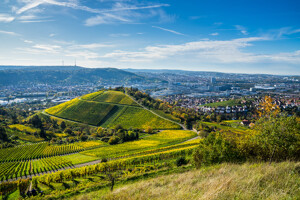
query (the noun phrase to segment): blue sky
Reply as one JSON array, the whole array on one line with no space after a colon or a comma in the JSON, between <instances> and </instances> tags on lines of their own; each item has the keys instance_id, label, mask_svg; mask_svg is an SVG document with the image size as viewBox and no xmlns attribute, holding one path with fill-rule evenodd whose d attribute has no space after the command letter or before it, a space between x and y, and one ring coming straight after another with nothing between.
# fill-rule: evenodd
<instances>
[{"instance_id":1,"label":"blue sky","mask_svg":"<svg viewBox=\"0 0 300 200\"><path fill-rule=\"evenodd\" d=\"M63 60L65 65L74 65L75 59L79 66L90 67L142 68L151 69L180 69L200 71L212 71L246 73L263 73L300 75L300 1L296 0L193 0L186 1L178 0L28 0L0 0L0 65L61 65Z\"/></svg>"}]
</instances>

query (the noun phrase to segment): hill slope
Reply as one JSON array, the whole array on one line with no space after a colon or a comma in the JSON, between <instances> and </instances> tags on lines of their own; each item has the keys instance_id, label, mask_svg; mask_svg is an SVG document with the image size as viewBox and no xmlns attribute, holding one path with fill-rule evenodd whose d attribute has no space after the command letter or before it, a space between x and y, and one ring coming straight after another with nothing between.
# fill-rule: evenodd
<instances>
[{"instance_id":1,"label":"hill slope","mask_svg":"<svg viewBox=\"0 0 300 200\"><path fill-rule=\"evenodd\" d=\"M122 92L114 91L100 91L98 92L89 94L82 97L78 98L72 100L48 109L44 111L51 115L66 119L88 124L97 126L108 127L113 127L118 124L120 124L125 128L140 128L144 129L150 126L155 129L181 129L181 127L177 124L160 117L141 107L134 101L129 97Z\"/></svg>"},{"instance_id":2,"label":"hill slope","mask_svg":"<svg viewBox=\"0 0 300 200\"><path fill-rule=\"evenodd\" d=\"M112 82L119 83L123 81L131 80L135 80L139 81L143 80L143 78L135 74L121 70L112 68L87 68L67 66L54 66L34 67L0 66L0 86L23 84L59 84L72 85L79 84L96 83L100 81L103 82L107 81Z\"/></svg>"},{"instance_id":3,"label":"hill slope","mask_svg":"<svg viewBox=\"0 0 300 200\"><path fill-rule=\"evenodd\" d=\"M217 165L197 170L193 170L179 174L166 175L155 178L140 181L132 184L122 185L111 192L104 189L102 190L80 195L71 199L121 199L125 200L142 199L225 199L298 199L300 196L300 171L299 173L300 163L287 162L281 163L274 163L270 165L268 163L252 164L247 163L242 165L234 164L227 164Z\"/></svg>"}]
</instances>

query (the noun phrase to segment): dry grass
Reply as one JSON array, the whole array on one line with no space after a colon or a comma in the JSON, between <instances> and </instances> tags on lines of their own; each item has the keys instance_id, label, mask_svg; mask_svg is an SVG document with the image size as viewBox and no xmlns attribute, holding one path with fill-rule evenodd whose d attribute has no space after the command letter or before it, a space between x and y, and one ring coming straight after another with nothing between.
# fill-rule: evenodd
<instances>
[{"instance_id":1,"label":"dry grass","mask_svg":"<svg viewBox=\"0 0 300 200\"><path fill-rule=\"evenodd\" d=\"M300 163L290 162L285 162L281 163L274 163L270 165L268 163L250 164L249 163L240 165L236 164L223 164L197 170L193 170L185 173L169 175L142 181L120 187L111 192L100 193L98 191L76 197L77 200L92 199L124 200L143 199L170 199L174 200L193 199L213 200L232 199L268 199L272 200L285 199L300 199Z\"/></svg>"}]
</instances>

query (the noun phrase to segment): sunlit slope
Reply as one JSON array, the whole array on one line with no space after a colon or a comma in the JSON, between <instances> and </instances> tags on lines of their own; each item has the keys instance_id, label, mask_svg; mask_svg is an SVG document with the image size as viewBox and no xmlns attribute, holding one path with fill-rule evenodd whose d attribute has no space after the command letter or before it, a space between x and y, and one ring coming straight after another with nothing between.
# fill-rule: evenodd
<instances>
[{"instance_id":1,"label":"sunlit slope","mask_svg":"<svg viewBox=\"0 0 300 200\"><path fill-rule=\"evenodd\" d=\"M113 127L118 124L120 124L125 128L140 128L144 129L150 125L153 129L181 129L181 127L175 123L174 123L156 115L145 109L140 106L129 97L121 92L113 91L100 91L86 95L81 98L77 98L70 101L66 102L45 110L46 113L62 118L67 119L73 121L84 123L92 125L106 127Z\"/></svg>"}]
</instances>

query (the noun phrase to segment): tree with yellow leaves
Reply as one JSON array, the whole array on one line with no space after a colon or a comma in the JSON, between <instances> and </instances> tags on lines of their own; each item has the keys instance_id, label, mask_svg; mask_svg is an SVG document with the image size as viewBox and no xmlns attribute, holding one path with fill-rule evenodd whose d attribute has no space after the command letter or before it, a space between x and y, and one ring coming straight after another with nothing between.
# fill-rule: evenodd
<instances>
[{"instance_id":1,"label":"tree with yellow leaves","mask_svg":"<svg viewBox=\"0 0 300 200\"><path fill-rule=\"evenodd\" d=\"M275 104L273 99L269 96L265 96L263 101L260 103L258 111L259 117L264 117L268 118L276 116L280 113L280 109L278 105Z\"/></svg>"}]
</instances>

